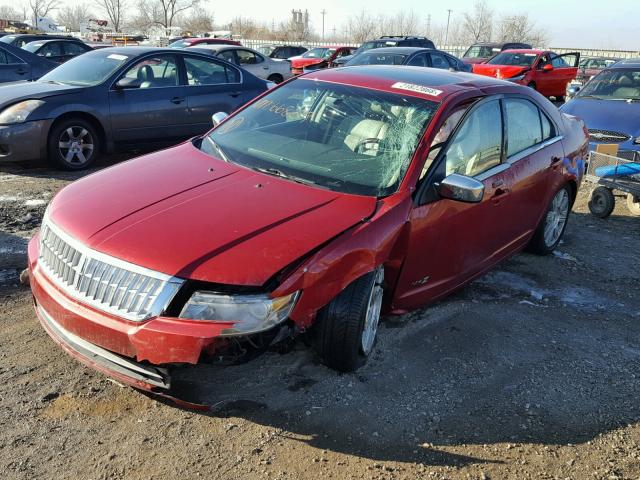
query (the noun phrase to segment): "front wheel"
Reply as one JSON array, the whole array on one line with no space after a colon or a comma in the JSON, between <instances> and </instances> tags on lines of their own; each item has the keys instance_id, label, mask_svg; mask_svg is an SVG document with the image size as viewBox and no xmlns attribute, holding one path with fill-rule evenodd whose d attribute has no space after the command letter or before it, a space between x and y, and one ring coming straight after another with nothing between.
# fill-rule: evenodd
<instances>
[{"instance_id":1,"label":"front wheel","mask_svg":"<svg viewBox=\"0 0 640 480\"><path fill-rule=\"evenodd\" d=\"M628 209L632 215L636 216L640 216L640 196L634 196L633 194L629 193L627 195L627 205Z\"/></svg>"},{"instance_id":2,"label":"front wheel","mask_svg":"<svg viewBox=\"0 0 640 480\"><path fill-rule=\"evenodd\" d=\"M266 79L276 84L283 82L283 78L281 75L277 74L272 74Z\"/></svg>"},{"instance_id":3,"label":"front wheel","mask_svg":"<svg viewBox=\"0 0 640 480\"><path fill-rule=\"evenodd\" d=\"M82 119L71 119L61 121L54 125L49 135L48 142L48 159L58 166L66 170L81 170L89 167L95 160L99 151L99 139L96 130L90 123Z\"/></svg>"},{"instance_id":4,"label":"front wheel","mask_svg":"<svg viewBox=\"0 0 640 480\"><path fill-rule=\"evenodd\" d=\"M344 372L354 371L365 363L375 344L382 305L383 294L384 272L383 267L379 267L375 270L359 278L348 286L330 303L318 312L314 328L315 332L315 348L323 363L333 369Z\"/></svg>"},{"instance_id":5,"label":"front wheel","mask_svg":"<svg viewBox=\"0 0 640 480\"><path fill-rule=\"evenodd\" d=\"M615 207L615 198L612 191L610 189L603 186L599 186L593 190L590 201L588 203L588 208L593 215L599 218L607 218L613 211Z\"/></svg>"},{"instance_id":6,"label":"front wheel","mask_svg":"<svg viewBox=\"0 0 640 480\"><path fill-rule=\"evenodd\" d=\"M527 248L531 252L536 254L543 255L549 254L556 248L560 241L565 230L570 211L571 199L571 193L569 186L565 185L554 195L545 214L537 228Z\"/></svg>"}]
</instances>

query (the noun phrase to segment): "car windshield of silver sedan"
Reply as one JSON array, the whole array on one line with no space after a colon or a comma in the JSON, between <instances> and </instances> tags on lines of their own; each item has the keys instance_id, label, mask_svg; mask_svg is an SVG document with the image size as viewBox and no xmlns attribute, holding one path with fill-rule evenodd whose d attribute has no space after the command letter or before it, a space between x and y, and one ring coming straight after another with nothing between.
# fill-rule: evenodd
<instances>
[{"instance_id":1,"label":"car windshield of silver sedan","mask_svg":"<svg viewBox=\"0 0 640 480\"><path fill-rule=\"evenodd\" d=\"M367 52L356 56L349 62L349 66L356 65L402 65L407 57L406 55L388 53L384 54L371 52Z\"/></svg>"},{"instance_id":2,"label":"car windshield of silver sedan","mask_svg":"<svg viewBox=\"0 0 640 480\"><path fill-rule=\"evenodd\" d=\"M622 69L613 69L603 71L586 84L583 89L579 92L576 98L589 98L609 100L640 101L640 70Z\"/></svg>"},{"instance_id":3,"label":"car windshield of silver sedan","mask_svg":"<svg viewBox=\"0 0 640 480\"><path fill-rule=\"evenodd\" d=\"M500 53L487 62L487 64L499 65L520 66L526 67L532 65L538 56L537 54L533 53Z\"/></svg>"},{"instance_id":4,"label":"car windshield of silver sedan","mask_svg":"<svg viewBox=\"0 0 640 480\"><path fill-rule=\"evenodd\" d=\"M223 123L201 142L201 148L205 153L261 172L299 182L346 193L371 196L386 196L396 191L408 168L419 140L440 103L414 97L319 81L300 79L278 88Z\"/></svg>"},{"instance_id":5,"label":"car windshield of silver sedan","mask_svg":"<svg viewBox=\"0 0 640 480\"><path fill-rule=\"evenodd\" d=\"M323 48L315 48L310 50L302 55L302 58L309 58L328 59L335 51L335 49Z\"/></svg>"},{"instance_id":6,"label":"car windshield of silver sedan","mask_svg":"<svg viewBox=\"0 0 640 480\"><path fill-rule=\"evenodd\" d=\"M56 83L77 86L93 86L102 83L122 65L131 58L130 56L112 52L107 49L100 51L96 51L76 57L64 63L40 78L39 82L43 82Z\"/></svg>"}]
</instances>

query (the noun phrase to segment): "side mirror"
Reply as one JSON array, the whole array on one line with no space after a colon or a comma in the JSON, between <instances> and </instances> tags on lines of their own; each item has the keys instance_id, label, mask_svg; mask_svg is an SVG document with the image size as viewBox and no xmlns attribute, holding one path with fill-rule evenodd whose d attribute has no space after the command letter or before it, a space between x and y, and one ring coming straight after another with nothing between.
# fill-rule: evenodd
<instances>
[{"instance_id":1,"label":"side mirror","mask_svg":"<svg viewBox=\"0 0 640 480\"><path fill-rule=\"evenodd\" d=\"M566 95L568 98L572 98L581 90L581 86L577 85L569 85L567 88Z\"/></svg>"},{"instance_id":2,"label":"side mirror","mask_svg":"<svg viewBox=\"0 0 640 480\"><path fill-rule=\"evenodd\" d=\"M217 126L229 116L226 112L218 112L214 114L213 114L211 118L212 122L214 126Z\"/></svg>"},{"instance_id":3,"label":"side mirror","mask_svg":"<svg viewBox=\"0 0 640 480\"><path fill-rule=\"evenodd\" d=\"M552 64L545 64L542 68L543 72L550 72L554 70L554 68Z\"/></svg>"},{"instance_id":4,"label":"side mirror","mask_svg":"<svg viewBox=\"0 0 640 480\"><path fill-rule=\"evenodd\" d=\"M448 176L437 185L437 190L440 196L444 198L469 203L478 203L483 199L484 193L484 184L476 179L455 173Z\"/></svg>"},{"instance_id":5,"label":"side mirror","mask_svg":"<svg viewBox=\"0 0 640 480\"><path fill-rule=\"evenodd\" d=\"M124 77L122 78L116 82L115 87L117 89L125 89L140 88L141 84L141 81L136 78Z\"/></svg>"}]
</instances>

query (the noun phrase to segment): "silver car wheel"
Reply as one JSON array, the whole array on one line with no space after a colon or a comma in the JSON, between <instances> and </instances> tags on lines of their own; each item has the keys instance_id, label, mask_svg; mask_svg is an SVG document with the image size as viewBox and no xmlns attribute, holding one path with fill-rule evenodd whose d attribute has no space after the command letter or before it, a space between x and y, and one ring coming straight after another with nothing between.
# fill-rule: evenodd
<instances>
[{"instance_id":1,"label":"silver car wheel","mask_svg":"<svg viewBox=\"0 0 640 480\"><path fill-rule=\"evenodd\" d=\"M551 206L546 216L546 219L544 231L544 240L547 247L552 247L558 242L566 224L569 213L569 195L565 187L558 191L553 199Z\"/></svg>"},{"instance_id":2,"label":"silver car wheel","mask_svg":"<svg viewBox=\"0 0 640 480\"><path fill-rule=\"evenodd\" d=\"M77 166L85 164L92 158L94 150L94 140L90 131L81 126L71 126L62 132L59 137L58 146L60 155L68 164Z\"/></svg>"},{"instance_id":3,"label":"silver car wheel","mask_svg":"<svg viewBox=\"0 0 640 480\"><path fill-rule=\"evenodd\" d=\"M361 341L361 347L363 355L369 355L375 342L381 311L383 295L384 269L381 267L376 270L374 277L373 283L369 297Z\"/></svg>"}]
</instances>

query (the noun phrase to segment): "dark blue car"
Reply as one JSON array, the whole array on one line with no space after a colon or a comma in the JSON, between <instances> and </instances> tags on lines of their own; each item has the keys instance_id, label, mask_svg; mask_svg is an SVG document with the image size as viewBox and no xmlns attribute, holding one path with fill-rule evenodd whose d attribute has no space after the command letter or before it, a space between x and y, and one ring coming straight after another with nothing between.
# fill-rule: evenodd
<instances>
[{"instance_id":1,"label":"dark blue car","mask_svg":"<svg viewBox=\"0 0 640 480\"><path fill-rule=\"evenodd\" d=\"M581 118L586 124L589 130L591 150L595 150L596 146L601 143L619 145L619 156L633 160L640 160L640 59L632 59L618 62L592 78L576 95L573 99L562 106L561 111Z\"/></svg>"},{"instance_id":2,"label":"dark blue car","mask_svg":"<svg viewBox=\"0 0 640 480\"><path fill-rule=\"evenodd\" d=\"M344 66L367 65L402 65L426 67L465 72L471 72L471 66L464 63L460 60L445 52L437 50L425 48L407 47L395 47L391 48L379 48L373 49L354 55Z\"/></svg>"},{"instance_id":3,"label":"dark blue car","mask_svg":"<svg viewBox=\"0 0 640 480\"><path fill-rule=\"evenodd\" d=\"M110 152L121 149L171 145L206 132L211 128L211 115L218 112L230 113L269 88L267 83L236 66L217 58L191 51L148 47L124 47L94 50L70 60L54 69L37 81L0 85L0 161L47 159L62 168L74 170L87 168L100 152Z\"/></svg>"},{"instance_id":4,"label":"dark blue car","mask_svg":"<svg viewBox=\"0 0 640 480\"><path fill-rule=\"evenodd\" d=\"M9 44L4 43L0 43L0 83L11 82L25 80L36 80L57 66L57 63Z\"/></svg>"}]
</instances>

